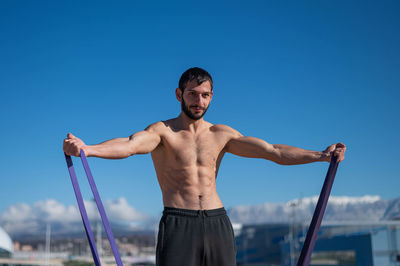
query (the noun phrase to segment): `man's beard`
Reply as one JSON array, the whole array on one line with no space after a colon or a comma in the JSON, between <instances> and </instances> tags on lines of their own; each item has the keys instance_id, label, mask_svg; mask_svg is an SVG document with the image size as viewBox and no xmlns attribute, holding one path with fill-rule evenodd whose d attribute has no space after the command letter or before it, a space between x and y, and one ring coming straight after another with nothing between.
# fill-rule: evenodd
<instances>
[{"instance_id":1,"label":"man's beard","mask_svg":"<svg viewBox=\"0 0 400 266\"><path fill-rule=\"evenodd\" d=\"M203 112L200 114L195 114L191 113L191 112L189 108L186 104L182 96L181 107L182 111L191 119L194 120L198 120L202 118L205 114L208 109L208 105L207 108L203 109ZM193 105L192 106L193 108Z\"/></svg>"}]
</instances>

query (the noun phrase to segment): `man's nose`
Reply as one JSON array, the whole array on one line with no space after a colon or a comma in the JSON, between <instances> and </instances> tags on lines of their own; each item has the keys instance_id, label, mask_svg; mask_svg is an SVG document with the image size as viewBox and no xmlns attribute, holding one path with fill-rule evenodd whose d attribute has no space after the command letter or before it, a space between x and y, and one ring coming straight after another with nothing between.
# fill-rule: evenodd
<instances>
[{"instance_id":1,"label":"man's nose","mask_svg":"<svg viewBox=\"0 0 400 266\"><path fill-rule=\"evenodd\" d=\"M195 102L197 103L201 103L202 98L201 95L202 94L196 94L195 98Z\"/></svg>"}]
</instances>

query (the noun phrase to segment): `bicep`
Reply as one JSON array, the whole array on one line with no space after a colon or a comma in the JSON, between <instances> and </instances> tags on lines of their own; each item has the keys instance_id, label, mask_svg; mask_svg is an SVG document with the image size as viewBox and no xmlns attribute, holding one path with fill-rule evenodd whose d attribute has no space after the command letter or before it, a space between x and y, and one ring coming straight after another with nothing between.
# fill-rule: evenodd
<instances>
[{"instance_id":1,"label":"bicep","mask_svg":"<svg viewBox=\"0 0 400 266\"><path fill-rule=\"evenodd\" d=\"M240 136L230 139L226 146L226 151L233 154L244 157L251 158L262 158L275 161L279 158L278 152L280 152L271 144L261 139L253 137Z\"/></svg>"},{"instance_id":2,"label":"bicep","mask_svg":"<svg viewBox=\"0 0 400 266\"><path fill-rule=\"evenodd\" d=\"M130 148L132 154L145 154L151 152L159 145L161 141L161 137L158 133L148 129L135 133L129 137Z\"/></svg>"}]
</instances>

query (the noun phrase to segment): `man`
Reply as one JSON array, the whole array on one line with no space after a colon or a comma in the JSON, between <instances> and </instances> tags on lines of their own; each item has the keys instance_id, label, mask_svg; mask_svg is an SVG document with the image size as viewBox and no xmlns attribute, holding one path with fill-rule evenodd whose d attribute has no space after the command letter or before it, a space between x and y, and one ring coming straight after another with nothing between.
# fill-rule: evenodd
<instances>
[{"instance_id":1,"label":"man","mask_svg":"<svg viewBox=\"0 0 400 266\"><path fill-rule=\"evenodd\" d=\"M236 249L232 226L216 190L216 179L221 160L226 152L245 157L267 159L283 165L305 164L320 161L329 161L332 155L338 156L338 161L343 161L346 148L342 143L334 144L321 152L307 150L280 144L270 144L258 138L242 136L239 132L228 126L220 124L214 125L203 119L213 97L213 82L209 73L201 68L190 68L181 75L179 86L175 91L177 100L181 103L181 114L176 118L152 124L145 129L126 138L115 138L96 145L87 145L80 139L69 133L63 147L66 154L78 156L81 148L87 156L113 159L120 159L136 154L151 153L152 158L163 197L164 211L160 221L156 256L157 266L195 266L199 265L226 266L236 265L235 257Z\"/></svg>"}]
</instances>

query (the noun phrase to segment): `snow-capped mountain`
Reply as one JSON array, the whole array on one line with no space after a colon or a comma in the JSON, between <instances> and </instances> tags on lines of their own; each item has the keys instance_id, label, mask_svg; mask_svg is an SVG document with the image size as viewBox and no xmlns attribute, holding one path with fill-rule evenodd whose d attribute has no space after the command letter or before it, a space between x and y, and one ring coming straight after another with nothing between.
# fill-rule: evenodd
<instances>
[{"instance_id":1,"label":"snow-capped mountain","mask_svg":"<svg viewBox=\"0 0 400 266\"><path fill-rule=\"evenodd\" d=\"M377 196L350 197L346 196L330 196L324 216L324 221L365 221L374 222L384 220L400 219L400 198L392 200L384 200ZM308 223L311 219L318 200L318 196L308 198L298 199L283 203L267 203L251 206L237 206L227 210L232 222L247 224L265 223L298 222L304 222Z\"/></svg>"},{"instance_id":2,"label":"snow-capped mountain","mask_svg":"<svg viewBox=\"0 0 400 266\"><path fill-rule=\"evenodd\" d=\"M395 198L397 199L390 200L384 214L382 218L384 220L400 220L400 198Z\"/></svg>"}]
</instances>

